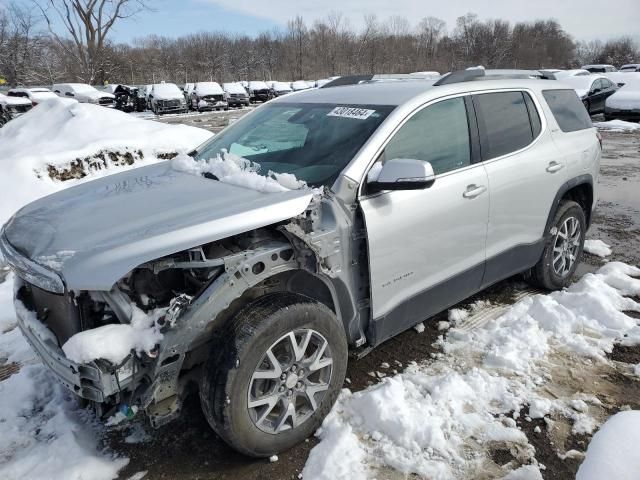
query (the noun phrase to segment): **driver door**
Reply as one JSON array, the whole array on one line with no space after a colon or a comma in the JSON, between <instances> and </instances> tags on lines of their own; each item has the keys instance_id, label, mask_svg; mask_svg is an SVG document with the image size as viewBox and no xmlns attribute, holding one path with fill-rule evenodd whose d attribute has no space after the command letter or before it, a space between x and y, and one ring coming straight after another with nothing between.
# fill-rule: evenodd
<instances>
[{"instance_id":1,"label":"driver door","mask_svg":"<svg viewBox=\"0 0 640 480\"><path fill-rule=\"evenodd\" d=\"M382 341L475 293L480 287L484 271L489 205L488 178L482 163L473 163L477 153L476 135L469 127L465 96L438 101L417 112L398 130L387 144L378 161L384 162L393 158L411 158L430 162L436 176L435 182L429 187L422 190L397 190L368 195L365 187L360 199L360 204L365 220L368 239L372 312L375 344Z\"/></svg>"}]
</instances>

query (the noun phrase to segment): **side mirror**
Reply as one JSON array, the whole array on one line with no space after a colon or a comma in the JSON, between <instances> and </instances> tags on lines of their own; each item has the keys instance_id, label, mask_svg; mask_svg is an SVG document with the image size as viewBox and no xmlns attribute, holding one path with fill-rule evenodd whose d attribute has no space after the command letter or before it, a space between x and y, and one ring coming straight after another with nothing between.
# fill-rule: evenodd
<instances>
[{"instance_id":1,"label":"side mirror","mask_svg":"<svg viewBox=\"0 0 640 480\"><path fill-rule=\"evenodd\" d=\"M380 168L378 172L375 172L376 164L369 173L367 181L367 187L368 193L374 193L385 190L411 190L424 189L430 187L435 181L435 174L430 163L426 161L414 159L403 159L397 158L386 161Z\"/></svg>"}]
</instances>

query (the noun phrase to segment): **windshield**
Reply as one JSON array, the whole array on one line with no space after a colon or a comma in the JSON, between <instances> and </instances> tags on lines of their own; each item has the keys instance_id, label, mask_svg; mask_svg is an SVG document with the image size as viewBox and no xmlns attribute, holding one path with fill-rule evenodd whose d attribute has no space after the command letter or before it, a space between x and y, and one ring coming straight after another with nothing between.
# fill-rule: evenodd
<instances>
[{"instance_id":1,"label":"windshield","mask_svg":"<svg viewBox=\"0 0 640 480\"><path fill-rule=\"evenodd\" d=\"M390 106L380 106L286 103L279 103L264 106L240 120L205 144L196 152L195 159L208 160L226 151L260 165L260 172L290 173L314 187L323 185L330 186L366 141L394 108Z\"/></svg>"}]
</instances>

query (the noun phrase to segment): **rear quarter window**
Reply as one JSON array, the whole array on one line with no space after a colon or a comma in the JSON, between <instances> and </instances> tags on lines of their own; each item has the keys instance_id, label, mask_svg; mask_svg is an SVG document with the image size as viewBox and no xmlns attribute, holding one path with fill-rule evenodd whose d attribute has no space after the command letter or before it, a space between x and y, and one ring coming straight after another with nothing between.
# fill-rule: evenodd
<instances>
[{"instance_id":1,"label":"rear quarter window","mask_svg":"<svg viewBox=\"0 0 640 480\"><path fill-rule=\"evenodd\" d=\"M523 92L519 91L480 94L472 96L479 127L481 140L481 152L483 160L488 160L520 150L530 144L534 138L534 130L540 128L532 125L528 109ZM536 118L539 123L536 111Z\"/></svg>"},{"instance_id":2,"label":"rear quarter window","mask_svg":"<svg viewBox=\"0 0 640 480\"><path fill-rule=\"evenodd\" d=\"M574 90L563 89L559 90L544 90L542 93L550 109L560 128L564 132L572 132L593 127L590 117L588 113Z\"/></svg>"}]
</instances>

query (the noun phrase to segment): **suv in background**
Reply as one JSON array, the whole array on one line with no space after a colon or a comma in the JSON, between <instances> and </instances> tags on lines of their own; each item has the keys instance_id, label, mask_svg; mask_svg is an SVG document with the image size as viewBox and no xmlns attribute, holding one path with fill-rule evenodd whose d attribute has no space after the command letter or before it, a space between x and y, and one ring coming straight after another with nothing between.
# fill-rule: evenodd
<instances>
[{"instance_id":1,"label":"suv in background","mask_svg":"<svg viewBox=\"0 0 640 480\"><path fill-rule=\"evenodd\" d=\"M39 87L27 88L21 87L11 89L7 92L7 96L12 97L20 97L29 99L34 106L41 102L51 98L57 98L57 95L47 88Z\"/></svg>"},{"instance_id":2,"label":"suv in background","mask_svg":"<svg viewBox=\"0 0 640 480\"><path fill-rule=\"evenodd\" d=\"M222 87L227 95L227 101L229 107L240 107L249 106L249 96L246 90L240 83L233 82L231 83L224 83Z\"/></svg>"},{"instance_id":3,"label":"suv in background","mask_svg":"<svg viewBox=\"0 0 640 480\"><path fill-rule=\"evenodd\" d=\"M255 103L259 101L264 102L268 101L272 98L272 94L270 89L266 82L262 81L249 81L248 84L248 89L250 101L251 103Z\"/></svg>"},{"instance_id":4,"label":"suv in background","mask_svg":"<svg viewBox=\"0 0 640 480\"><path fill-rule=\"evenodd\" d=\"M190 94L190 106L191 108L200 112L204 111L221 110L221 109L228 110L227 95L217 82L196 82L193 87Z\"/></svg>"},{"instance_id":5,"label":"suv in background","mask_svg":"<svg viewBox=\"0 0 640 480\"><path fill-rule=\"evenodd\" d=\"M581 67L581 69L587 70L591 73L598 73L617 72L618 70L615 66L607 64L594 64L592 65L586 65Z\"/></svg>"},{"instance_id":6,"label":"suv in background","mask_svg":"<svg viewBox=\"0 0 640 480\"><path fill-rule=\"evenodd\" d=\"M80 103L89 103L109 107L113 107L115 102L115 96L111 93L100 91L88 84L76 83L66 83L62 84L53 84L52 91L60 97L67 98L72 98L76 100Z\"/></svg>"},{"instance_id":7,"label":"suv in background","mask_svg":"<svg viewBox=\"0 0 640 480\"><path fill-rule=\"evenodd\" d=\"M640 64L626 64L621 67L619 71L627 73L628 72L640 72Z\"/></svg>"},{"instance_id":8,"label":"suv in background","mask_svg":"<svg viewBox=\"0 0 640 480\"><path fill-rule=\"evenodd\" d=\"M149 108L157 115L168 113L183 113L187 112L187 103L181 90L174 83L158 83L151 86L148 95L148 100Z\"/></svg>"},{"instance_id":9,"label":"suv in background","mask_svg":"<svg viewBox=\"0 0 640 480\"><path fill-rule=\"evenodd\" d=\"M286 450L314 433L330 410L344 383L349 349L360 356L390 338L503 279L520 273L540 287L555 290L568 286L579 262L594 207L601 149L598 135L574 90L551 80L485 78L482 69L452 73L437 80L383 81L310 90L274 100L241 118L187 156L92 180L33 202L16 213L0 232L0 251L16 274L15 292L19 327L61 382L105 415L137 405L157 428L176 417L186 393L197 384L203 413L214 430L230 445L248 455L264 457ZM65 353L88 337L105 342L104 332L131 324L148 324L154 333L136 353L125 348L114 358L69 359ZM258 182L257 171L269 172L270 188L258 190L265 182ZM305 181L309 188L298 188L290 175Z\"/></svg>"}]
</instances>

